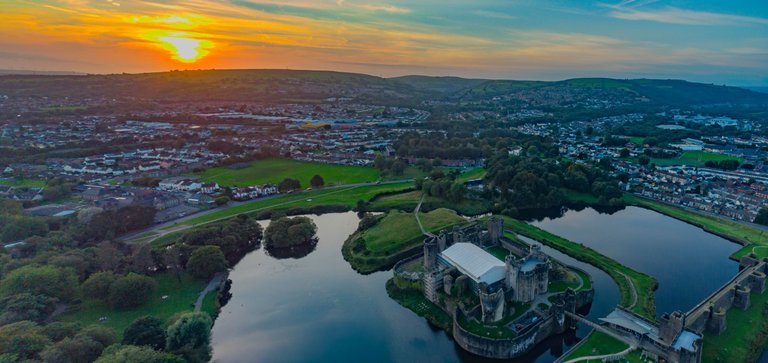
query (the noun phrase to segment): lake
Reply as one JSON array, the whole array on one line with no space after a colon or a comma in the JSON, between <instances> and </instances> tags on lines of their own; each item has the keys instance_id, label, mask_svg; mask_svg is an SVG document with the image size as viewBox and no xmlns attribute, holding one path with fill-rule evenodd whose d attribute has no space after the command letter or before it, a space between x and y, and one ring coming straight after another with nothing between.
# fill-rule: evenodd
<instances>
[{"instance_id":1,"label":"lake","mask_svg":"<svg viewBox=\"0 0 768 363\"><path fill-rule=\"evenodd\" d=\"M500 362L474 356L461 350L445 332L430 326L425 320L391 300L386 294L385 283L392 275L391 271L362 275L353 270L340 254L343 241L357 229L358 219L354 212L308 216L317 224L319 241L314 251L299 259L278 259L270 256L263 248L246 255L231 272L233 298L222 310L213 328L214 361L225 363L258 362ZM638 208L627 208L610 215L598 213L591 209L565 212L560 218L546 218L534 223L543 228L586 244L630 266L654 275L660 282L657 305L661 311L690 307L736 273L737 264L726 259L738 246L671 218ZM587 316L593 320L608 314L619 301L618 288L606 273L545 246L544 251L564 263L584 269L593 276L596 295ZM525 357L512 361L518 363L545 363L553 361L588 332L589 328L581 327L574 333L550 338Z\"/></svg>"}]
</instances>

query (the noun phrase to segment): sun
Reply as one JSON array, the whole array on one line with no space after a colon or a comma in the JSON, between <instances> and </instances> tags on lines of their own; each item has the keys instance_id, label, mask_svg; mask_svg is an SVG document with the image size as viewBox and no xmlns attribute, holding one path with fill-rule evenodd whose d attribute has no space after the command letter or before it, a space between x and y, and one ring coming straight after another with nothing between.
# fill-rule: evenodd
<instances>
[{"instance_id":1,"label":"sun","mask_svg":"<svg viewBox=\"0 0 768 363\"><path fill-rule=\"evenodd\" d=\"M156 38L158 43L163 49L165 49L172 53L172 58L181 62L188 63L193 63L207 55L209 53L209 49L213 47L212 42L204 40L186 37L172 36L160 36Z\"/></svg>"}]
</instances>

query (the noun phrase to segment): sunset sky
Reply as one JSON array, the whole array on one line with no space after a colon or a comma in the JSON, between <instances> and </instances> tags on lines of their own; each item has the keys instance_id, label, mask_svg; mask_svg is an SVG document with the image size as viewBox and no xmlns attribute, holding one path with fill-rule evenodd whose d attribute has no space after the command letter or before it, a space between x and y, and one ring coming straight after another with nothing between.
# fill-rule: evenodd
<instances>
[{"instance_id":1,"label":"sunset sky","mask_svg":"<svg viewBox=\"0 0 768 363\"><path fill-rule=\"evenodd\" d=\"M41 0L37 1L1 0L0 9L0 69L59 70L98 73L163 71L174 69L255 68L327 69L385 76L419 74L493 78L552 80L586 76L672 78L737 85L768 86L768 4L767 0L731 1L718 0L682 1L627 0L623 1L473 0L368 1L350 0L224 1L202 0L137 1L125 0Z\"/></svg>"}]
</instances>

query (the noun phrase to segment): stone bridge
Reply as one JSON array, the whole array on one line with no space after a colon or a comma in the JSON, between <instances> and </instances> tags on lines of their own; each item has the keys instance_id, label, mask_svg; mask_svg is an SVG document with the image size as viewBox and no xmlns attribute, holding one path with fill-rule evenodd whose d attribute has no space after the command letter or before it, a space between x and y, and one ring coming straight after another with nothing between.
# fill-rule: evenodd
<instances>
[{"instance_id":1,"label":"stone bridge","mask_svg":"<svg viewBox=\"0 0 768 363\"><path fill-rule=\"evenodd\" d=\"M750 257L744 257L740 263L742 269L730 280L717 290L691 309L685 315L685 327L700 334L706 327L718 335L726 329L725 312L733 306L742 309L747 309L750 305L750 292L764 293L765 289L766 272L768 272L768 264L765 260L759 261Z\"/></svg>"}]
</instances>

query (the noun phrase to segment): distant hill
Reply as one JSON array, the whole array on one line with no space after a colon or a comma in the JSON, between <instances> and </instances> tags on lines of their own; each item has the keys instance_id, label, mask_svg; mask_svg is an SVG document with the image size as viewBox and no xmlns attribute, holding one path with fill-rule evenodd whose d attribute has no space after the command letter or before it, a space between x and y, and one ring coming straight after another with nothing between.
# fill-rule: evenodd
<instances>
[{"instance_id":1,"label":"distant hill","mask_svg":"<svg viewBox=\"0 0 768 363\"><path fill-rule=\"evenodd\" d=\"M384 104L416 104L425 99L486 99L490 97L539 92L541 97L556 97L561 93L568 92L597 97L616 97L638 103L679 106L694 105L731 104L768 105L768 95L741 88L689 82L680 80L581 78L553 82L470 79L455 77L408 76L391 78L384 78L362 74L326 71L282 70L199 70L133 74L91 75L29 75L13 74L0 76L0 94L16 96L33 96L97 98L101 97L168 101L297 102L315 102L334 97L345 97Z\"/></svg>"},{"instance_id":2,"label":"distant hill","mask_svg":"<svg viewBox=\"0 0 768 363\"><path fill-rule=\"evenodd\" d=\"M47 71L25 70L1 69L0 70L0 75L87 75L84 73L65 71Z\"/></svg>"}]
</instances>

